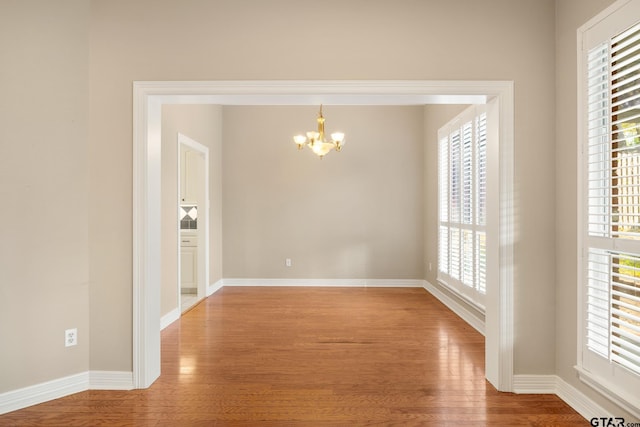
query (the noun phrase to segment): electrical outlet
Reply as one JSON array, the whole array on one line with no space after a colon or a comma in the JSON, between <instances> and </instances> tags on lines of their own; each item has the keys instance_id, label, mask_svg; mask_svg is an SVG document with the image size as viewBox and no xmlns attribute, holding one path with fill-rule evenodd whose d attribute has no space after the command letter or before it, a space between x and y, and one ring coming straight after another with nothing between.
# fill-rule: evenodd
<instances>
[{"instance_id":1,"label":"electrical outlet","mask_svg":"<svg viewBox=\"0 0 640 427\"><path fill-rule=\"evenodd\" d=\"M286 258L285 262L285 266L287 267L291 267L292 265L292 260L290 258Z\"/></svg>"},{"instance_id":2,"label":"electrical outlet","mask_svg":"<svg viewBox=\"0 0 640 427\"><path fill-rule=\"evenodd\" d=\"M74 329L69 329L65 330L65 347L73 346L77 345L77 328L72 328Z\"/></svg>"},{"instance_id":3,"label":"electrical outlet","mask_svg":"<svg viewBox=\"0 0 640 427\"><path fill-rule=\"evenodd\" d=\"M432 270L432 264L430 261L428 266L429 268L430 273Z\"/></svg>"}]
</instances>

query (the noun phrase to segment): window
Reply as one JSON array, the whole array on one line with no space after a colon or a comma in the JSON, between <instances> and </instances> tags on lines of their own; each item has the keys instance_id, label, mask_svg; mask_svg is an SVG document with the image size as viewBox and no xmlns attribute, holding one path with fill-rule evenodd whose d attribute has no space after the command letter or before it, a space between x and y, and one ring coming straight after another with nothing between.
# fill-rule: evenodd
<instances>
[{"instance_id":1,"label":"window","mask_svg":"<svg viewBox=\"0 0 640 427\"><path fill-rule=\"evenodd\" d=\"M456 292L483 311L486 291L486 236L487 146L487 114L484 106L473 106L438 131L439 150L439 228L438 281Z\"/></svg>"},{"instance_id":2,"label":"window","mask_svg":"<svg viewBox=\"0 0 640 427\"><path fill-rule=\"evenodd\" d=\"M582 112L580 132L582 148L581 209L583 213L581 244L581 322L580 329L581 345L578 367L583 379L624 407L635 413L640 412L640 402L636 391L640 389L640 22L631 22L640 15L640 1L636 0L615 11L604 14L604 18L590 25L584 30L581 58Z\"/></svg>"}]
</instances>

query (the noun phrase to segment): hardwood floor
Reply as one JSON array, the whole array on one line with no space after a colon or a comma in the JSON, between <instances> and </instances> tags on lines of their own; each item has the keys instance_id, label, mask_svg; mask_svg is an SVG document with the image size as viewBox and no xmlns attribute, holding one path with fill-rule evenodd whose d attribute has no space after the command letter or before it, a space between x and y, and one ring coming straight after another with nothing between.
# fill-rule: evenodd
<instances>
[{"instance_id":1,"label":"hardwood floor","mask_svg":"<svg viewBox=\"0 0 640 427\"><path fill-rule=\"evenodd\" d=\"M588 422L557 397L550 395L518 395L497 392L484 378L484 338L421 288L262 288L226 287L202 302L162 332L162 376L147 390L119 391L88 391L0 416L0 426L378 426L589 426Z\"/></svg>"}]
</instances>

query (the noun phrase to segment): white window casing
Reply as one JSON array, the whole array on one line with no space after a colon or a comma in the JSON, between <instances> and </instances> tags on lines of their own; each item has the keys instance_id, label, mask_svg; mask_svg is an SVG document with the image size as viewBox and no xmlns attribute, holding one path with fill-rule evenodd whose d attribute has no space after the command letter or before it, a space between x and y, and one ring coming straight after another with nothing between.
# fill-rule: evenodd
<instances>
[{"instance_id":1,"label":"white window casing","mask_svg":"<svg viewBox=\"0 0 640 427\"><path fill-rule=\"evenodd\" d=\"M640 293L640 0L626 0L617 2L578 30L578 56L579 112L578 116L579 172L578 271L579 317L577 369L582 380L636 416L640 416Z\"/></svg>"}]
</instances>

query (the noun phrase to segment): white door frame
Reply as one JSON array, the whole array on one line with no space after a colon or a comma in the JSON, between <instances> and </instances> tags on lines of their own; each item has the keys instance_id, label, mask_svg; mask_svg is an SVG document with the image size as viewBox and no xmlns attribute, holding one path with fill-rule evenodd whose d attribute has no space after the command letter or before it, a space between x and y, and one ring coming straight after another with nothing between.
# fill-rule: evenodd
<instances>
[{"instance_id":1,"label":"white door frame","mask_svg":"<svg viewBox=\"0 0 640 427\"><path fill-rule=\"evenodd\" d=\"M178 164L177 171L178 189L176 198L178 215L178 224L176 224L178 231L178 246L177 250L178 258L177 281L178 303L178 308L181 317L182 313L181 278L181 256L180 222L179 218L180 212L181 196L180 192L181 186L181 173L182 163L181 159L182 155L181 147L185 146L202 154L204 161L204 190L205 198L203 205L199 206L198 215L198 225L202 224L198 228L197 271L197 299L199 300L205 297L207 285L209 283L210 267L209 211L210 205L209 182L209 148L181 133L178 133L177 140L177 154Z\"/></svg>"},{"instance_id":2,"label":"white door frame","mask_svg":"<svg viewBox=\"0 0 640 427\"><path fill-rule=\"evenodd\" d=\"M513 355L514 333L513 329L514 169L514 94L512 81L403 81L265 81L133 82L133 378L135 388L148 388L160 376L160 208L161 146L161 109L163 104L272 105L317 105L321 103L341 105L407 105L484 103L493 98L499 117L499 195L500 199L499 238L499 280L496 287L488 283L485 326L486 348L486 377L499 391L513 391Z\"/></svg>"}]
</instances>

